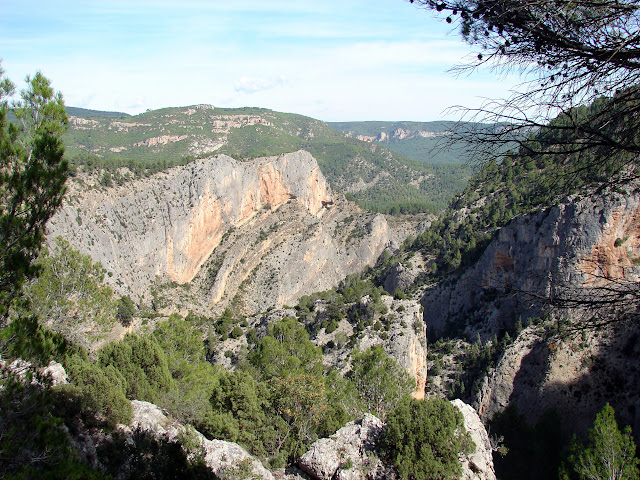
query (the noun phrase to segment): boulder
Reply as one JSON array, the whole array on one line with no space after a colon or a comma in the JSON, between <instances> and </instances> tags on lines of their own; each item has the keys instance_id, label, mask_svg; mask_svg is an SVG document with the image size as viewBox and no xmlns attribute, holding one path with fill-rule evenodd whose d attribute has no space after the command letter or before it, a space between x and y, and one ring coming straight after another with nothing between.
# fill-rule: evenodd
<instances>
[{"instance_id":1,"label":"boulder","mask_svg":"<svg viewBox=\"0 0 640 480\"><path fill-rule=\"evenodd\" d=\"M384 427L383 421L370 414L366 414L362 419L349 423L328 438L320 439L312 445L309 451L302 456L299 462L299 467L316 480L356 480L386 478L383 474L383 466L376 454L376 442Z\"/></svg>"}]
</instances>

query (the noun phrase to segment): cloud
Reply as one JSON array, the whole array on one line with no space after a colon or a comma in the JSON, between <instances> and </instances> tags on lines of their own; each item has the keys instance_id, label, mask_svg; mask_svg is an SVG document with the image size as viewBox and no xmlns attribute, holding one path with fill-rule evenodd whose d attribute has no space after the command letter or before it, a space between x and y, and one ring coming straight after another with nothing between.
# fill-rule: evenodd
<instances>
[{"instance_id":1,"label":"cloud","mask_svg":"<svg viewBox=\"0 0 640 480\"><path fill-rule=\"evenodd\" d=\"M285 76L281 75L279 76L266 79L264 78L257 78L241 77L234 85L234 91L242 93L251 94L268 90L284 85L287 83Z\"/></svg>"}]
</instances>

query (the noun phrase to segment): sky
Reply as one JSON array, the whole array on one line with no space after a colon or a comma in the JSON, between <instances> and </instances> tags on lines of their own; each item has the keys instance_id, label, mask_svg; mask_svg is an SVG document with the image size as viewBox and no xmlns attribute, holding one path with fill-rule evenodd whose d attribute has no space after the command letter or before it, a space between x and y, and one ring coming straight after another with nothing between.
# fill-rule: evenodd
<instances>
[{"instance_id":1,"label":"sky","mask_svg":"<svg viewBox=\"0 0 640 480\"><path fill-rule=\"evenodd\" d=\"M482 70L458 77L448 70L476 55L472 47L464 43L455 28L406 0L254 0L80 1L0 0L0 57L5 75L21 88L26 75L41 71L64 96L65 105L133 114L164 107L210 104L220 107L259 107L300 114L326 121L404 120L421 121L461 118L453 106L478 107L487 99L505 97L519 79Z\"/></svg>"}]
</instances>

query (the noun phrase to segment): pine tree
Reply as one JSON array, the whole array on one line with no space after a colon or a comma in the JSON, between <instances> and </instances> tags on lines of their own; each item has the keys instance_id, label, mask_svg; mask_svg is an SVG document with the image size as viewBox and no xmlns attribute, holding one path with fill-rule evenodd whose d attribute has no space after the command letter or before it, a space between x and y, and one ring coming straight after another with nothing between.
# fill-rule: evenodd
<instances>
[{"instance_id":1,"label":"pine tree","mask_svg":"<svg viewBox=\"0 0 640 480\"><path fill-rule=\"evenodd\" d=\"M33 264L44 238L45 225L62 201L68 164L63 159L64 150L61 137L66 128L67 118L62 96L53 90L49 81L39 72L32 77L27 77L27 88L21 92L21 99L10 104L8 99L16 92L13 83L3 77L4 72L0 67L0 327L6 320L10 303L20 292L25 280L34 276L36 270Z\"/></svg>"},{"instance_id":2,"label":"pine tree","mask_svg":"<svg viewBox=\"0 0 640 480\"><path fill-rule=\"evenodd\" d=\"M581 480L636 480L640 478L640 472L638 468L640 461L635 456L635 444L631 434L631 429L628 425L621 433L615 418L613 409L608 403L596 417L593 427L589 432L589 444L585 446L575 440L569 462ZM570 478L564 472L564 478Z\"/></svg>"}]
</instances>

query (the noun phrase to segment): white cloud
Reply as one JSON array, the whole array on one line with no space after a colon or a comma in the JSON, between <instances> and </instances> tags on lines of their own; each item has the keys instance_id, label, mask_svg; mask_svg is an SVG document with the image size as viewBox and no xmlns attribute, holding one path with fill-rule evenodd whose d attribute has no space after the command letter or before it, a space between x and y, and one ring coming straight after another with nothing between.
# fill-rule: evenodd
<instances>
[{"instance_id":1,"label":"white cloud","mask_svg":"<svg viewBox=\"0 0 640 480\"><path fill-rule=\"evenodd\" d=\"M243 76L234 85L234 90L237 92L251 94L273 89L286 84L286 78L283 74L277 77L265 79L266 78L251 78Z\"/></svg>"}]
</instances>

